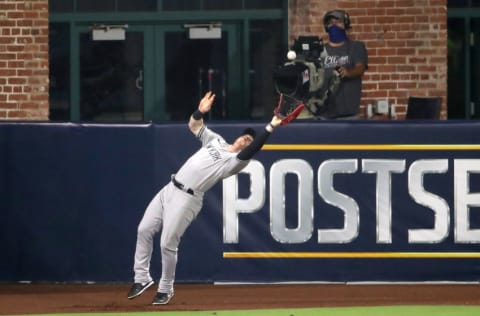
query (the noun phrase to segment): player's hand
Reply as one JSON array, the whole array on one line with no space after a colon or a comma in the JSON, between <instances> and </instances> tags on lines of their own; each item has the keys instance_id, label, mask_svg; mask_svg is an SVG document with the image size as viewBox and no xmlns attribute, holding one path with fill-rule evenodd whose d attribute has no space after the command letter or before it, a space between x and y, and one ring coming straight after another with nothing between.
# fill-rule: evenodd
<instances>
[{"instance_id":1,"label":"player's hand","mask_svg":"<svg viewBox=\"0 0 480 316\"><path fill-rule=\"evenodd\" d=\"M273 127L276 127L280 125L282 121L283 120L276 115L274 115L270 123Z\"/></svg>"},{"instance_id":2,"label":"player's hand","mask_svg":"<svg viewBox=\"0 0 480 316\"><path fill-rule=\"evenodd\" d=\"M212 105L215 98L215 94L214 94L210 91L205 94L205 95L200 101L199 103L198 110L203 113L206 113L210 111Z\"/></svg>"}]
</instances>

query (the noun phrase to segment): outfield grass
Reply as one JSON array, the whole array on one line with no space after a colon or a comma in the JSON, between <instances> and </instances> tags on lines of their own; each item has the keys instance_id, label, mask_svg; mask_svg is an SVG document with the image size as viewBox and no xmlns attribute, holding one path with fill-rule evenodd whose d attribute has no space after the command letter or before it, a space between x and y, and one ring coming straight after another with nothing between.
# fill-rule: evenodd
<instances>
[{"instance_id":1,"label":"outfield grass","mask_svg":"<svg viewBox=\"0 0 480 316\"><path fill-rule=\"evenodd\" d=\"M132 316L149 316L153 314L157 314L163 316L241 316L245 315L264 316L427 316L431 315L438 316L476 316L480 315L480 306L449 306L395 306L373 307L349 307L327 308L312 308L290 309L270 309L248 310L222 311L184 311L172 312L168 311L162 312L160 307L157 312L127 313L116 313L58 314L40 315L43 316L77 316L81 315L96 316L105 316L112 315L119 316L123 315Z\"/></svg>"}]
</instances>

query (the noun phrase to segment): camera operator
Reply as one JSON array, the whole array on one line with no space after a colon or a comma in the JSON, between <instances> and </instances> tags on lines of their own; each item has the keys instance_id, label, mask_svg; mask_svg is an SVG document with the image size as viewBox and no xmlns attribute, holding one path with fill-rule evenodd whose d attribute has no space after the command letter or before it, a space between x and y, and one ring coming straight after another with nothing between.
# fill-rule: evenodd
<instances>
[{"instance_id":1,"label":"camera operator","mask_svg":"<svg viewBox=\"0 0 480 316\"><path fill-rule=\"evenodd\" d=\"M347 32L351 27L349 14L342 10L334 10L327 12L324 16L323 21L325 29L328 34L328 41L325 45L326 54L322 58L322 66L325 70L326 80L331 80L335 70L341 79L337 90L327 98L321 112L315 115L325 119L358 119L359 115L360 102L362 89L362 77L368 66L368 54L364 43L360 41L353 41L348 38Z\"/></svg>"}]
</instances>

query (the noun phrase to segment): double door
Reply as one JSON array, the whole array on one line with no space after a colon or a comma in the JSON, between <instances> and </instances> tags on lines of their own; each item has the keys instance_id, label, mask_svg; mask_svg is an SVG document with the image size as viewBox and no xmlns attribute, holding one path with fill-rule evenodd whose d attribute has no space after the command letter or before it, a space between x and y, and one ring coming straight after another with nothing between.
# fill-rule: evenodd
<instances>
[{"instance_id":1,"label":"double door","mask_svg":"<svg viewBox=\"0 0 480 316\"><path fill-rule=\"evenodd\" d=\"M245 78L242 71L245 61L242 53L238 25L232 24L221 25L220 37L210 38L190 38L189 27L182 24L171 25L114 25L101 27L115 29L120 33L125 32L124 36L99 39L92 35L92 25L73 28L72 36L79 39L72 41L70 60L72 73L70 87L70 118L74 121L128 121L132 122L158 120L185 121L196 107L201 96L208 90L212 90L217 96L214 106L209 116L213 119L241 118L246 111L245 96L240 92L245 90Z\"/></svg>"}]
</instances>

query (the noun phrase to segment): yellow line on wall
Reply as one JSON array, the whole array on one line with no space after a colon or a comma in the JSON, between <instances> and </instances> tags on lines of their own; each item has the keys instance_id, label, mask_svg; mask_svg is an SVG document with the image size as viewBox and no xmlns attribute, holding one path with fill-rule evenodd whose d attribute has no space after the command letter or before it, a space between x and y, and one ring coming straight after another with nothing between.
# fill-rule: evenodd
<instances>
[{"instance_id":1,"label":"yellow line on wall","mask_svg":"<svg viewBox=\"0 0 480 316\"><path fill-rule=\"evenodd\" d=\"M476 252L223 252L223 258L228 258L232 259L239 258L273 258L277 259L284 258L422 258L426 259L431 258L480 258L480 253Z\"/></svg>"},{"instance_id":2,"label":"yellow line on wall","mask_svg":"<svg viewBox=\"0 0 480 316\"><path fill-rule=\"evenodd\" d=\"M305 150L313 150L311 151L320 150L330 151L341 150L375 150L379 151L394 150L463 150L480 150L480 144L265 144L262 148L262 150L296 150L300 151Z\"/></svg>"}]
</instances>

